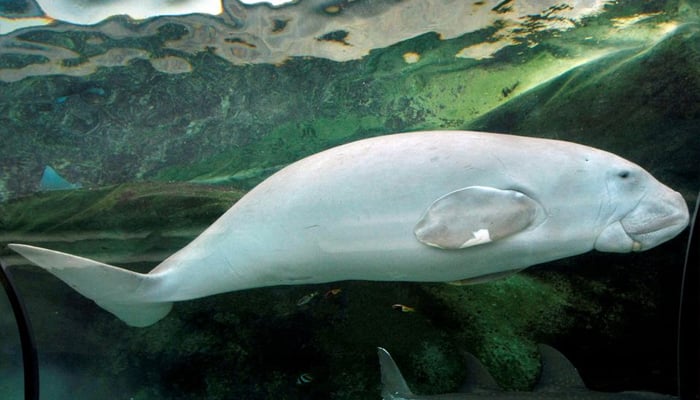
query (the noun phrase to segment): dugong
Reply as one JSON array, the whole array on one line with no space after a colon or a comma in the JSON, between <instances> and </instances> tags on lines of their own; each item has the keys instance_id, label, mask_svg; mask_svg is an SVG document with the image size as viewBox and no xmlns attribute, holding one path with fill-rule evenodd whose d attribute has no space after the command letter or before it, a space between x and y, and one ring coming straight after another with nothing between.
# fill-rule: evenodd
<instances>
[{"instance_id":1,"label":"dugong","mask_svg":"<svg viewBox=\"0 0 700 400\"><path fill-rule=\"evenodd\" d=\"M687 226L690 214L682 196L657 181L644 169L611 153L568 142L490 133L458 131L431 131L389 135L357 141L317 153L287 166L255 187L188 245L171 256L145 275L77 256L21 244L9 244L10 248L37 264L131 326L149 326L165 316L175 302L225 292L265 286L306 284L345 280L409 281L456 281L502 275L537 264L590 251L625 252L646 250L674 237Z\"/></svg>"}]
</instances>

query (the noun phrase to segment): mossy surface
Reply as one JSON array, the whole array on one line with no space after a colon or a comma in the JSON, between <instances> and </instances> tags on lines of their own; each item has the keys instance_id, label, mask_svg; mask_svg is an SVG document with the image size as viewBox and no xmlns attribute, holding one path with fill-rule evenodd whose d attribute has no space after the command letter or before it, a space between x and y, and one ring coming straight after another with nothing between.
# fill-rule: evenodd
<instances>
[{"instance_id":1,"label":"mossy surface","mask_svg":"<svg viewBox=\"0 0 700 400\"><path fill-rule=\"evenodd\" d=\"M156 183L136 183L102 188L44 192L22 199L0 204L0 226L2 230L16 232L46 233L72 231L95 231L126 230L134 232L156 229L176 229L189 228L195 225L207 225L226 210L242 196L243 192L235 189L217 189L199 185Z\"/></svg>"},{"instance_id":2,"label":"mossy surface","mask_svg":"<svg viewBox=\"0 0 700 400\"><path fill-rule=\"evenodd\" d=\"M493 110L469 124L472 129L516 132L521 134L570 140L609 150L642 165L658 179L680 191L691 203L697 194L697 179L688 175L695 160L700 159L700 133L697 122L700 118L700 69L700 25L690 24L680 27L673 33L649 48L620 51L570 71L520 96L502 107ZM579 99L592 99L584 108Z\"/></svg>"},{"instance_id":3,"label":"mossy surface","mask_svg":"<svg viewBox=\"0 0 700 400\"><path fill-rule=\"evenodd\" d=\"M29 243L62 251L100 259L104 262L131 263L160 260L186 244L221 215L243 195L242 191L221 186L214 188L200 185L176 183L133 183L94 189L44 192L0 204L0 242ZM12 252L3 246L0 255L12 256Z\"/></svg>"},{"instance_id":4,"label":"mossy surface","mask_svg":"<svg viewBox=\"0 0 700 400\"><path fill-rule=\"evenodd\" d=\"M562 332L574 323L565 311L573 294L567 286L556 288L547 283L525 274L519 274L505 279L486 284L463 287L447 286L430 286L425 288L450 312L462 316L460 332L465 343L470 343L473 348L472 353L479 358L503 387L523 390L531 387L539 369L539 357L536 347L537 342Z\"/></svg>"}]
</instances>

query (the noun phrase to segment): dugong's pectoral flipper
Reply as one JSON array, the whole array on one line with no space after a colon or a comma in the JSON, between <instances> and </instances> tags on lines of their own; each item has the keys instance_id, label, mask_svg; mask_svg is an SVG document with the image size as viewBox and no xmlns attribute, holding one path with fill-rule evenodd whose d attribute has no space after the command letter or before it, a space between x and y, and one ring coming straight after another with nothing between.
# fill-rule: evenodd
<instances>
[{"instance_id":1,"label":"dugong's pectoral flipper","mask_svg":"<svg viewBox=\"0 0 700 400\"><path fill-rule=\"evenodd\" d=\"M477 186L471 186L451 192L435 200L425 212L414 228L414 234L419 241L429 246L445 249L461 249L495 241L517 233L527 228L535 221L537 212L540 207L537 202L521 192L513 190L503 190L489 187Z\"/></svg>"},{"instance_id":2,"label":"dugong's pectoral flipper","mask_svg":"<svg viewBox=\"0 0 700 400\"><path fill-rule=\"evenodd\" d=\"M138 273L85 258L60 252L27 245L15 244L9 244L10 248L57 277L77 291L112 313L129 325L141 327L151 325L164 317L172 309L172 302L149 302L143 295L155 284L158 278L151 275Z\"/></svg>"}]
</instances>

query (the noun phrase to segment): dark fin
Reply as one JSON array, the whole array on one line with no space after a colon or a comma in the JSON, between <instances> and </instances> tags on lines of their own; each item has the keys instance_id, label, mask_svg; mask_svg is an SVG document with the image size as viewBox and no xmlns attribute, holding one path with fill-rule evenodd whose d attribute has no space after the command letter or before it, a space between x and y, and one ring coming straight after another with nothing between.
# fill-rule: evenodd
<instances>
[{"instance_id":1,"label":"dark fin","mask_svg":"<svg viewBox=\"0 0 700 400\"><path fill-rule=\"evenodd\" d=\"M543 391L556 392L578 390L588 390L585 385L578 372L571 362L557 350L541 343L538 347L541 355L541 365L542 363L540 378L534 389L536 391Z\"/></svg>"},{"instance_id":2,"label":"dark fin","mask_svg":"<svg viewBox=\"0 0 700 400\"><path fill-rule=\"evenodd\" d=\"M378 346L378 355L380 364L381 374L382 389L381 393L384 400L387 400L399 398L409 398L415 395L410 390L400 371L388 351Z\"/></svg>"},{"instance_id":3,"label":"dark fin","mask_svg":"<svg viewBox=\"0 0 700 400\"><path fill-rule=\"evenodd\" d=\"M466 352L464 354L465 364L467 371L467 378L460 388L460 392L465 393L492 392L500 391L500 389L491 375L477 358L470 353Z\"/></svg>"}]
</instances>

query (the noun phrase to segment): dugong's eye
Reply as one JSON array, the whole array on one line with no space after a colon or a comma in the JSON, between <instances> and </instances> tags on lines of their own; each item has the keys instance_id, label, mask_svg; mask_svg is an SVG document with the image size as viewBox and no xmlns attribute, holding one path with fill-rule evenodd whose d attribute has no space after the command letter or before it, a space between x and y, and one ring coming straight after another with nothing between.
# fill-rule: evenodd
<instances>
[{"instance_id":1,"label":"dugong's eye","mask_svg":"<svg viewBox=\"0 0 700 400\"><path fill-rule=\"evenodd\" d=\"M621 179L626 179L630 176L630 172L626 170L623 170L617 173L618 177L623 178Z\"/></svg>"}]
</instances>

